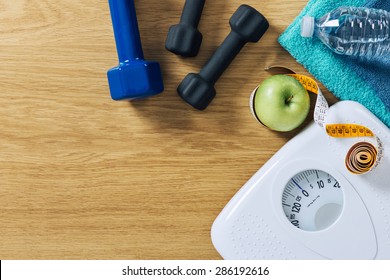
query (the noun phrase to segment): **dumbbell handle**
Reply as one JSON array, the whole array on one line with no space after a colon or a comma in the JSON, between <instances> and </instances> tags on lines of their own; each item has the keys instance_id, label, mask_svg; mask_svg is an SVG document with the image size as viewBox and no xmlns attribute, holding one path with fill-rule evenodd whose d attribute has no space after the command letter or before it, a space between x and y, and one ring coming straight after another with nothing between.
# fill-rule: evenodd
<instances>
[{"instance_id":1,"label":"dumbbell handle","mask_svg":"<svg viewBox=\"0 0 390 280\"><path fill-rule=\"evenodd\" d=\"M231 31L230 33L208 61L203 67L200 72L199 75L211 84L215 84L220 77L247 42L243 39L235 32Z\"/></svg>"},{"instance_id":2,"label":"dumbbell handle","mask_svg":"<svg viewBox=\"0 0 390 280\"><path fill-rule=\"evenodd\" d=\"M109 3L116 44L118 56L120 62L125 62L131 60L144 59L140 37L137 20L135 7L134 0L109 0Z\"/></svg>"},{"instance_id":3,"label":"dumbbell handle","mask_svg":"<svg viewBox=\"0 0 390 280\"><path fill-rule=\"evenodd\" d=\"M186 0L185 3L181 17L180 22L183 23L190 24L188 25L195 27L193 28L197 28L200 21L201 16L205 2L205 0Z\"/></svg>"}]
</instances>

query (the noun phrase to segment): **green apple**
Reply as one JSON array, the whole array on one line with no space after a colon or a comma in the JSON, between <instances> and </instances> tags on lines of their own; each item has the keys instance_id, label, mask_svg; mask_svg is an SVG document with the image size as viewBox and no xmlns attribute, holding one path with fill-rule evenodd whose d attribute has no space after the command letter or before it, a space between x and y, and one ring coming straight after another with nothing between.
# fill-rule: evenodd
<instances>
[{"instance_id":1,"label":"green apple","mask_svg":"<svg viewBox=\"0 0 390 280\"><path fill-rule=\"evenodd\" d=\"M296 128L302 124L306 118L310 109L310 100L309 95L305 88L293 77L285 75L275 75L268 78L262 82L254 93L252 104L252 109L254 114L261 123L273 130L278 131L290 131Z\"/></svg>"}]
</instances>

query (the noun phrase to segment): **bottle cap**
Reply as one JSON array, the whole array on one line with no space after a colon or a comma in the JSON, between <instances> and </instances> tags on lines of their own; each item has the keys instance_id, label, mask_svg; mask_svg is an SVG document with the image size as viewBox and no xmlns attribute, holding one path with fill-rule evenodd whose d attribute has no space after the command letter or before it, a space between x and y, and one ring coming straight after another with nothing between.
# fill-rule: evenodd
<instances>
[{"instance_id":1,"label":"bottle cap","mask_svg":"<svg viewBox=\"0 0 390 280\"><path fill-rule=\"evenodd\" d=\"M312 37L314 32L314 17L306 16L305 15L302 19L301 24L301 36L304 37Z\"/></svg>"}]
</instances>

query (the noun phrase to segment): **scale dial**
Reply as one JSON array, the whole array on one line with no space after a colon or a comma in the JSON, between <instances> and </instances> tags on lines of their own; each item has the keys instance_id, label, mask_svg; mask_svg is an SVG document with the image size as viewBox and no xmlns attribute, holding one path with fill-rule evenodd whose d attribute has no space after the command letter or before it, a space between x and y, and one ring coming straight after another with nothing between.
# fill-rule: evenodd
<instances>
[{"instance_id":1,"label":"scale dial","mask_svg":"<svg viewBox=\"0 0 390 280\"><path fill-rule=\"evenodd\" d=\"M329 174L323 171L315 169L311 169L300 172L290 179L283 190L282 199L282 206L287 219L296 227L306 231L317 231L325 229L332 225L338 218L341 214L343 206L343 192L342 187L336 179Z\"/></svg>"}]
</instances>

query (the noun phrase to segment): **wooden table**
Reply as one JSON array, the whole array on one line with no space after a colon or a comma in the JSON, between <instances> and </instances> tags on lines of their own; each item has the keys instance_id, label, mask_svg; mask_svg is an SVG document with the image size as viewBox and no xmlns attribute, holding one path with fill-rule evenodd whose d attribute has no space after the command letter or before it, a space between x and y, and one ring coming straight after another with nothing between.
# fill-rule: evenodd
<instances>
[{"instance_id":1,"label":"wooden table","mask_svg":"<svg viewBox=\"0 0 390 280\"><path fill-rule=\"evenodd\" d=\"M210 228L215 218L230 199L251 176L258 169L299 130L284 134L271 131L257 123L251 115L248 104L250 93L255 86L270 75L262 69L268 65L281 64L303 73L307 73L277 42L277 38L294 19L306 4L307 0L285 1L249 1L245 2L259 10L270 21L270 28L258 44L247 44L216 85L217 96L204 112L197 111L182 101L176 93L176 87L188 72L197 72L230 31L228 19L243 1L207 1L199 28L205 37L198 57L182 59L163 49L168 26L178 23L184 1L172 0L152 0L136 1L139 25L146 59L159 61L164 72L165 92L149 99L130 102L111 101L105 72L118 63L107 1L51 0L32 1L20 0L9 1L0 0L0 77L1 83L0 143L0 259L220 259L210 240ZM334 101L333 97L324 89L327 98Z\"/></svg>"}]
</instances>

